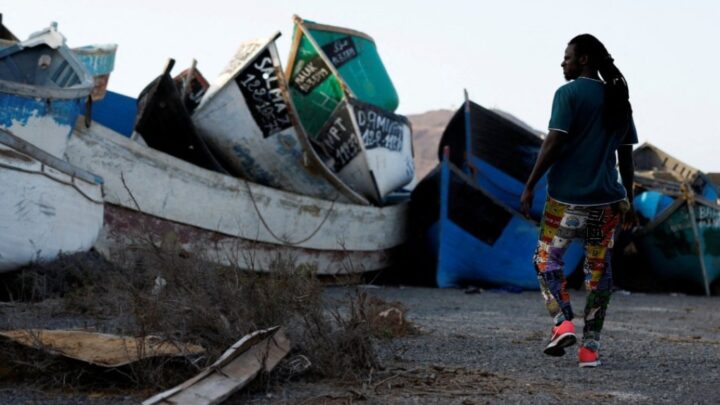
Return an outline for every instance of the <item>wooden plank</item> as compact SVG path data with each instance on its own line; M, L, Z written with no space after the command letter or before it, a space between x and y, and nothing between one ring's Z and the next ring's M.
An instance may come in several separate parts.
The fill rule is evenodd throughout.
M253 380L262 371L271 371L290 350L290 343L283 328L275 327L268 329L257 331L242 338L232 346L212 365L194 377L175 387L154 396L144 401L144 405L163 403L184 404L218 404Z

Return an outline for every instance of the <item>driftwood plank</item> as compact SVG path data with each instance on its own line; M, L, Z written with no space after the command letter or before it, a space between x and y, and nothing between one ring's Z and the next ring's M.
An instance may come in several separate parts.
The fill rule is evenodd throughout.
M290 350L290 344L283 328L278 327L257 331L242 338L232 346L212 365L191 379L175 387L154 396L144 401L144 405L167 403L178 404L216 404L221 402L232 394L245 386L251 381L262 371L271 371Z

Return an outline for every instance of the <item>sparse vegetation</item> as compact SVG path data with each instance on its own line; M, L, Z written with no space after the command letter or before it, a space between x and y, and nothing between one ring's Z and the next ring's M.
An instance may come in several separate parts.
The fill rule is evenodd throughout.
M121 385L138 390L155 390L173 386L210 364L226 349L246 333L276 325L286 326L293 346L291 360L281 365L275 378L336 378L357 382L379 366L372 339L406 335L415 331L405 318L405 309L398 303L387 303L357 291L339 302L328 304L323 301L323 286L309 266L299 266L291 260L277 258L270 273L260 274L211 264L150 248L141 255L135 254L120 265L111 264L95 253L64 256L56 262L36 265L1 279L2 298L10 303L0 329L83 327L103 332L135 336L155 335L165 339L202 345L208 350L204 356L184 359L150 359L111 371L29 351L17 345L4 345L0 353L0 363L10 365L2 371L17 380L41 385L45 388L59 387L81 389ZM298 359L307 364L298 368Z

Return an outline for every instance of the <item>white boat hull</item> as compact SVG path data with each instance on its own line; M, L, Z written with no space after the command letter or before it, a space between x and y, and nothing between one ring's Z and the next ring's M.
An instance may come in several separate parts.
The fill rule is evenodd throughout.
M0 222L0 272L10 271L31 263L53 260L61 253L69 253L89 250L95 242L103 223L103 203L100 179L96 181L88 181L65 171L58 170L59 166L54 166L52 160L42 160L25 150L3 144L0 136ZM7 136L4 131L0 135ZM56 162L63 165L68 163Z
M323 165L309 148L303 148L303 135L291 103L286 97L286 85L274 40L245 41L241 46L231 64L209 89L193 115L193 121L199 133L214 152L232 172L257 183L305 195L344 202L362 203L367 201L350 189Z
M158 245L173 239L181 250L211 261L258 271L271 271L273 262L281 257L293 257L297 263L315 265L319 274L361 273L390 266L390 252L405 241L406 204L382 208L334 202L279 190L203 169L155 150L142 146L94 122L90 129L77 126L68 146L67 157L72 163L102 175L105 180L105 198L108 205L106 223L98 247L111 257L124 251L128 246L146 243L149 237ZM133 233L144 238L135 239Z

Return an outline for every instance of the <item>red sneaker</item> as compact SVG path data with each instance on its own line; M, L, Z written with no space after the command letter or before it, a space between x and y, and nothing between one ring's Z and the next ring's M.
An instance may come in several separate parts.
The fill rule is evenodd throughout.
M582 346L578 350L579 367L596 367L602 364L599 358L599 354L597 350L592 350L586 347Z
M572 322L566 320L559 325L552 328L552 335L550 341L544 350L544 353L551 356L563 356L565 353L565 348L576 343L575 329Z

